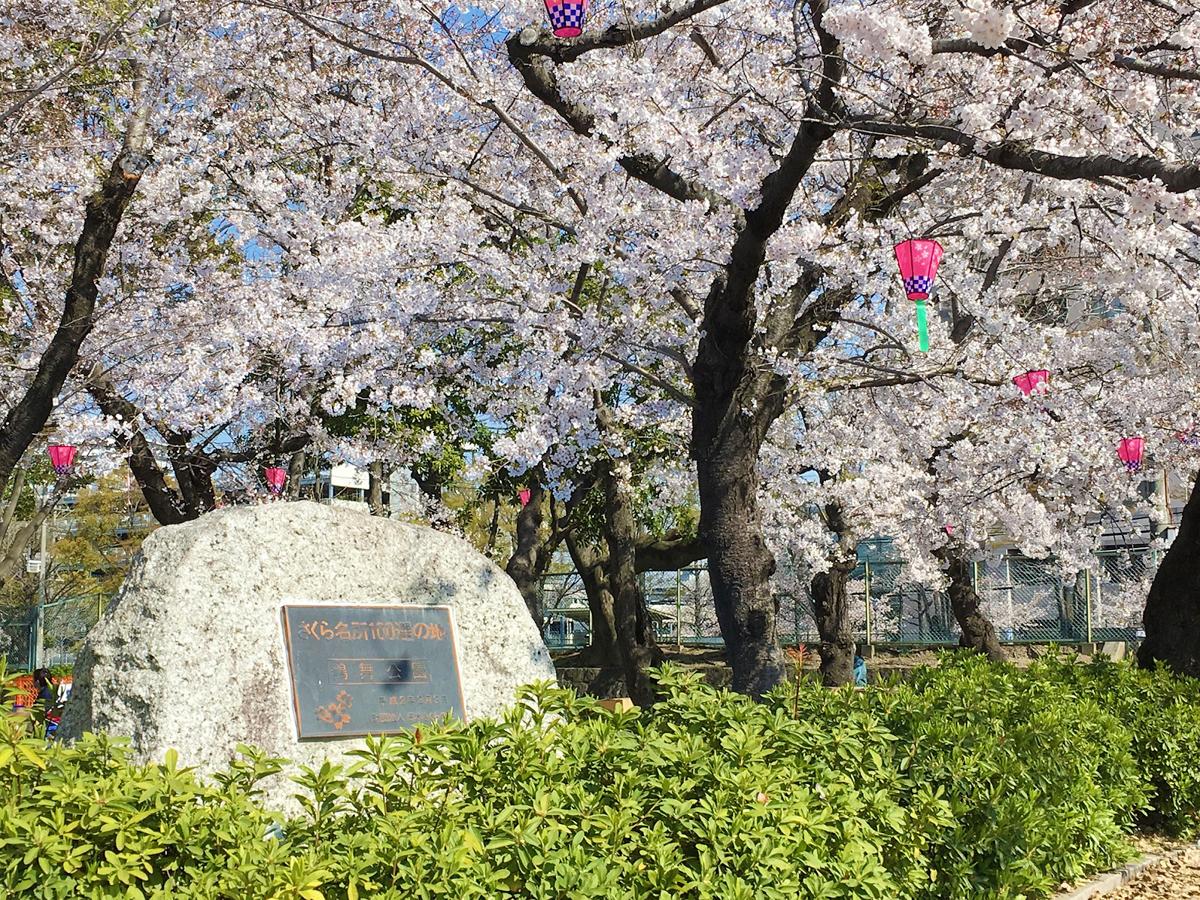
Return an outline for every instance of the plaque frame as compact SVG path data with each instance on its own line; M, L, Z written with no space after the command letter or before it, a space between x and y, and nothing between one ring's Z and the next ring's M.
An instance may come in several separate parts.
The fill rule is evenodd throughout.
M299 598L287 598L279 603L279 620L283 645L284 666L286 671L286 687L290 695L288 706L291 714L293 732L298 742L324 742L360 738L372 735L381 736L408 732L423 723L373 730L349 730L332 734L303 734L301 728L300 694L297 690L296 675L288 616L288 608L327 608L331 611L338 610L390 611L401 610L416 612L427 610L444 611L449 627L448 639L453 667L453 696L465 715L466 707L462 684L462 671L458 652L460 644L455 607L446 604L408 603L385 602L347 603Z

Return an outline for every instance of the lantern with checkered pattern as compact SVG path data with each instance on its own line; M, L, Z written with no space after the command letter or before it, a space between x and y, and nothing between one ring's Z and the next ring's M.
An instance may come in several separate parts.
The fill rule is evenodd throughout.
M287 471L281 467L267 467L264 471L265 479L269 490L272 496L277 497L281 496L287 481Z
M1145 446L1144 437L1124 437L1118 444L1117 452L1119 458L1127 470L1132 473L1141 470Z
M71 472L78 449L72 445L49 445L47 450L54 472L59 476L65 476Z
M589 0L544 0L554 36L560 38L573 38L582 35Z
M918 239L905 241L896 245L894 251L908 299L916 301L916 306L919 346L922 352L928 352L928 338L925 300L929 297L940 261L943 255L943 249L939 243L933 240Z

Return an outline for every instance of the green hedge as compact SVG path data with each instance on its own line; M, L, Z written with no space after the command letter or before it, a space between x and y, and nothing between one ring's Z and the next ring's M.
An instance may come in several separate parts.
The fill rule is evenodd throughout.
M1036 676L1068 685L1075 693L1094 701L1118 718L1127 729L1138 770L1149 787L1152 803L1144 812L1143 825L1172 834L1193 837L1200 833L1200 679L1175 677L1164 671L1146 672L1128 664L1117 664L1100 657L1087 666L1073 665L1061 659L1053 658L1039 662L1034 671Z
M666 699L651 710L612 714L566 691L538 685L502 720L439 726L369 744L348 770L328 765L299 778L304 814L285 820L260 808L254 786L281 764L250 750L216 781L200 782L170 758L164 765L132 766L120 742L97 735L66 748L25 736L12 719L0 737L0 894L34 898L147 897L170 898L592 898L1017 898L1046 896L1058 883L1127 858L1127 836L1140 816L1155 813L1180 828L1194 824L1200 793L1182 761L1197 743L1196 717L1182 710L1196 685L1119 666L1072 667L1052 660L1026 673L963 656L883 690L829 692L806 680L757 705L667 668L660 676Z

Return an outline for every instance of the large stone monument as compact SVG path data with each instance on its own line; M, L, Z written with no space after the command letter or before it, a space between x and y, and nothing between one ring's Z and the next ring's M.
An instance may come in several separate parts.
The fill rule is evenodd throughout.
M60 731L69 740L89 730L128 736L139 759L157 760L174 747L182 762L208 771L225 765L242 742L308 766L361 745L361 734L400 730L445 714L469 719L496 714L512 702L519 685L556 677L550 657L514 583L499 568L460 539L431 530L306 501L222 510L182 525L162 528L151 534L120 593L88 637L75 669L74 692ZM268 789L278 802L291 790L282 782Z

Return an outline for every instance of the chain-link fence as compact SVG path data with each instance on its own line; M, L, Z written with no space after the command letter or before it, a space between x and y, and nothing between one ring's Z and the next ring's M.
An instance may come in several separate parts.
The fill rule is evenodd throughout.
M984 610L1004 643L1135 640L1141 637L1141 612L1158 562L1156 552L1145 548L1099 551L1089 570L1065 574L1055 561L1031 559L1012 552L976 562L971 573ZM857 640L872 644L931 645L958 643L959 631L946 594L907 579L904 561L869 557L861 560L848 581L851 624ZM707 572L702 565L671 572L646 572L640 577L659 641L665 645L720 646L722 642ZM549 575L543 579L543 607L546 611L545 639L552 650L588 646L593 624L582 582L574 572ZM783 643L809 643L818 640L810 595L779 596L778 632Z
M103 595L69 597L31 608L22 617L0 623L0 656L4 657L9 671L32 669L35 665L48 667L72 665L87 633L98 620L109 598Z
M0 654L6 661L7 672L32 669L33 651L35 640L35 624L32 618L0 622Z

